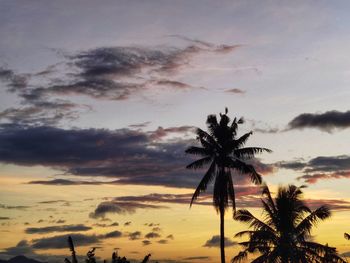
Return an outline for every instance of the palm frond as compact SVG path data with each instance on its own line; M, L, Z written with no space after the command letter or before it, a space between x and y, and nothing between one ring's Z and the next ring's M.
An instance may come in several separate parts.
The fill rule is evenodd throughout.
M248 255L248 251L246 250L239 252L238 255L236 255L233 259L232 257L231 263L239 263L243 262L247 259Z
M249 175L252 182L256 184L261 184L262 182L262 178L260 174L256 172L255 168L251 165L237 159L232 160L232 158L229 163L230 168L234 169L238 171L242 174L244 174Z
M186 166L187 169L196 169L201 168L207 164L212 160L212 158L210 155L209 157L205 157L195 161Z
M299 236L300 235L310 234L311 232L312 227L316 225L319 220L324 220L330 217L331 215L331 213L328 207L324 206L322 206L317 209L313 211L298 224L296 228L296 234L297 232Z
M244 146L249 138L253 133L251 130L250 132L246 133L240 137L236 140L234 141L235 143L236 148L240 148L240 147Z
M213 161L210 166L206 173L200 182L195 191L193 195L190 203L190 207L192 206L193 202L197 199L201 192L205 191L208 185L213 179L215 175L216 165L214 161Z
M211 152L210 149L201 147L191 146L185 150L185 153L189 154L198 155L203 156L201 157L207 156L212 154L212 150Z
M237 149L233 151L233 155L238 158L243 159L249 159L253 158L258 154L265 152L269 153L273 152L270 149L258 147L247 147L243 148Z

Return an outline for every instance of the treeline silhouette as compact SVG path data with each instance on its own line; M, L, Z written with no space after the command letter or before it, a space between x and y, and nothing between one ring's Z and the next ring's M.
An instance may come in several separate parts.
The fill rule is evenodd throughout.
M71 260L70 260L66 257L64 261L66 263L78 263L78 261L73 241L70 235L68 238L68 245L71 252ZM126 259L126 257L122 257L118 256L116 252L112 252L111 263L129 263L131 262ZM91 248L87 253L87 258L85 259L85 263L97 263L95 256L95 248ZM150 260L151 254L147 254L144 258L141 263L146 263ZM104 260L103 263L107 263L107 260Z

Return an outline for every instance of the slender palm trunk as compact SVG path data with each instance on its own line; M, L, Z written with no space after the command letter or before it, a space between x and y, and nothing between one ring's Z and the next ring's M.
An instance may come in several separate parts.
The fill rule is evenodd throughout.
M221 263L225 263L225 242L224 225L224 218L225 210L223 206L221 207L220 208L220 240L221 258Z

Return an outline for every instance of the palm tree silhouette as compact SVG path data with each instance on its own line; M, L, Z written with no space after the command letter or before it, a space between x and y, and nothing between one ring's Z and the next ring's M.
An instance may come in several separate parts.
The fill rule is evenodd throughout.
M190 169L199 169L209 164L209 168L200 182L193 195L190 205L190 207L200 194L205 191L210 183L214 180L213 199L213 205L220 214L220 234L221 262L225 263L224 239L225 241L224 230L224 219L225 211L231 202L234 213L236 211L234 185L233 179L231 175L231 171L239 172L239 174L244 174L249 175L252 182L256 184L261 184L262 180L261 175L257 173L253 166L245 162L246 159L252 159L257 153L268 152L272 152L269 149L256 147L247 147L243 148L248 139L252 134L252 132L247 133L237 139L237 131L238 125L243 123L243 119L234 119L231 124L227 115L228 111L226 107L225 114L220 114L220 122L218 122L215 115L208 115L206 124L208 128L208 132L198 128L196 132L199 141L202 147L192 146L187 149L186 153L200 156L200 158L187 166Z
M249 224L252 230L243 231L236 234L236 237L248 236L249 240L244 242L239 243L244 249L233 258L232 263L241 262L247 258L249 253L259 252L261 254L251 262L258 263L276 262L287 263L301 263L312 262L319 263L326 262L343 263L345 261L337 255L335 248L320 244L310 240L312 228L320 221L329 218L331 214L328 207L322 206L312 211L302 200L302 187L297 187L292 184L287 187L279 187L275 200L272 199L268 186L263 186L263 193L264 199L261 200L263 207L263 221L255 217L248 210L238 210L235 216L236 220Z

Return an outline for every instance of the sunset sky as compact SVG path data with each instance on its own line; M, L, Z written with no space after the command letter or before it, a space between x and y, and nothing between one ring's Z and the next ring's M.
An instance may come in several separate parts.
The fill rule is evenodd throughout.
M130 259L142 259L147 253L160 262L219 262L219 217L211 204L210 191L202 196L194 206L189 207L191 196L205 170L195 172L184 168L194 159L183 152L188 146L196 144L194 127L205 128L207 114L218 114L228 108L230 117L244 117L245 121L239 128L239 134L254 131L247 145L270 148L274 152L259 155L254 164L272 190L285 184L307 185L304 197L313 209L326 203L333 210L331 219L320 223L313 233L315 241L336 247L340 254L350 255L350 242L342 236L350 230L350 30L349 1L132 1L85 1L0 0L0 259L22 254L40 260L59 263L70 254L65 240L70 233L76 242L78 254L84 256L90 247L97 247L97 257L109 259L114 250ZM260 216L260 192L246 177L235 175L238 208L245 208ZM232 210L226 212L227 259L232 258L240 249L234 234L248 228L232 220Z

